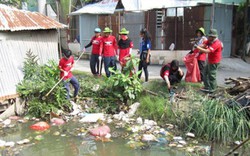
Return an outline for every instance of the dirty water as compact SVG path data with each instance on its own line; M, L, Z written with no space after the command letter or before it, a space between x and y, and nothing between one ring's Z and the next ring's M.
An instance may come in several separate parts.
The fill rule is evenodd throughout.
M148 142L136 149L127 143L132 141L127 138L121 135L127 132L122 128L116 129L114 126L110 125L111 130L111 134L115 136L114 132L119 135L115 137L111 137L112 142L104 142L95 140L95 138L87 133L87 128L92 124L80 123L76 120L71 121L61 126L51 126L48 130L44 131L35 131L28 128L33 124L38 121L29 121L26 123L20 123L16 121L12 121L10 127L1 127L0 132L0 140L3 140L7 142L15 142L15 145L12 147L0 147L0 155L3 156L193 156L191 155L197 156L198 154L188 152L183 148L173 147L169 147L169 144L162 144L158 142ZM229 148L222 148L219 146L215 146L215 155L223 155L229 151ZM24 139L27 139L31 142L24 144L18 145L17 142ZM199 143L201 147L209 147L209 145L201 144ZM186 141L190 142L195 140L190 141Z
M111 138L112 142L95 141L93 137L85 133L82 135L77 134L77 132L74 132L77 127L80 128L82 127L83 123L75 122L70 122L64 125L60 126L53 126L48 130L42 132L38 132L30 129L29 126L35 123L35 121L29 121L26 123L16 123L13 128L2 128L0 131L0 140L16 142L20 140L27 139L31 140L28 144L18 145L16 144L12 147L0 148L0 155L3 156L164 156L168 155L175 156L191 155L184 153L186 152L177 150L174 148L167 147L166 145L162 146L151 144L141 149L136 149L130 148L127 144L128 140L119 137L115 138ZM111 128L112 131L115 128Z

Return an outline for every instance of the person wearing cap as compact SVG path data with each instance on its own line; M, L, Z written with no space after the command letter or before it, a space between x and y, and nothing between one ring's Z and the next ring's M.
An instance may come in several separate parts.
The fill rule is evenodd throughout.
M106 27L103 31L104 34L103 39L103 43L102 41L103 47L103 56L104 66L105 72L107 77L110 77L111 74L109 70L109 67L113 67L115 71L116 69L116 62L115 57L117 53L117 42L115 37L111 35L112 30L108 27Z
M217 86L216 76L217 74L217 70L219 66L222 56L223 45L221 41L218 38L217 30L215 29L211 29L209 32L208 37L208 39L205 43L204 41L205 48L200 46L196 46L194 47L201 51L200 52L209 54L208 55L208 61L206 67L205 65L204 74L204 88L202 89L201 90L205 92L213 92L216 90Z
M200 53L200 50L196 48L193 47L192 51L195 55L195 56L197 59L200 72L201 82L203 82L204 72L205 63L206 59L206 53ZM196 35L198 37L196 37L194 42L192 43L197 46L198 44L198 46L203 47L203 45L207 40L204 28L202 27L200 27L200 28L196 30Z
M74 59L70 50L66 50L63 52L64 56L64 57L60 59L59 63L60 75L60 76L63 80L65 88L67 92L67 94L66 98L69 99L70 99L70 93L69 95L70 89L69 84L71 84L74 88L74 92L73 96L75 101L76 101L80 86L78 81L73 75L71 71L74 64Z
M125 65L126 65L127 59L127 58L131 56L130 55L132 51L133 46L133 42L131 41L127 35L129 34L129 30L128 32L125 28L122 28L120 32L119 31L120 39L118 42L118 49L119 61L122 68L122 71Z
M139 71L143 69L144 70L145 78L145 82L147 82L149 76L147 67L150 63L150 59L151 43L151 38L149 33L146 29L142 29L140 32L140 36L142 40L141 39L139 54L140 52L140 60L138 69ZM141 78L141 76L142 72L137 76L140 78Z
M171 94L172 91L171 85L173 85L173 84L181 82L182 79L184 75L184 73L179 66L179 61L177 60L172 60L171 63L163 64L162 69L161 67L160 75L165 82L166 82L167 86L168 89Z
M99 67L99 63L101 63L101 61L99 61L103 58L101 58L103 47L102 41L101 30L100 28L95 28L94 32L95 34L92 38L89 44L88 44L84 47L87 48L91 46L92 46L92 51L90 61L90 68L93 75L96 76L101 75L101 71L98 70L100 70Z

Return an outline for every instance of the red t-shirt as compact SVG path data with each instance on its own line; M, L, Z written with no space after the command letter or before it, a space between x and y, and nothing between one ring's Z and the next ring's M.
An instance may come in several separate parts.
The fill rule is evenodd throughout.
M207 49L211 52L208 53L208 63L211 64L216 64L220 62L222 57L222 51L223 47L222 42L218 39L217 39L211 43L208 41L205 42L205 45L207 45Z
M92 54L94 54L101 55L102 53L103 46L102 41L102 37L100 36L98 37L94 36L94 38L93 36L91 40L92 46Z
M73 77L73 75L71 71L70 70L72 67L74 63L74 59L73 56L71 56L69 57L71 58L67 59L63 57L59 62L59 68L70 73L62 79L66 80ZM64 75L64 72L61 71L60 74L61 79Z
M109 37L103 37L103 55L104 57L108 57L115 56L116 55L117 47L117 42L115 37L111 35L107 36Z
M170 64L167 64L165 65L161 68L160 75L164 80L166 79L163 77L168 76L169 76L170 72Z
M128 37L126 40L120 39L118 43L118 46L120 50L119 56L119 60L121 64L125 65L127 61L126 60L125 58L130 56L129 51L130 53L130 49L133 48L133 43Z

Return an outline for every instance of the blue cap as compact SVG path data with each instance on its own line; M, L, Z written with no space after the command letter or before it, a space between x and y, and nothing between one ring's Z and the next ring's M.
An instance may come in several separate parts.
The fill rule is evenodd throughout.
M99 28L95 28L94 32L99 33L101 33L101 29Z

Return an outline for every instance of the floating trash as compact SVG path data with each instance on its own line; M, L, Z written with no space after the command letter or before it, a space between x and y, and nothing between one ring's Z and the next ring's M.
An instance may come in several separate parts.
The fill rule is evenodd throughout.
M43 131L49 129L50 127L46 122L40 121L42 122L38 122L30 126L31 129L39 131Z
M38 141L40 141L44 139L45 138L41 135L37 135L34 139Z
M105 136L109 133L110 133L110 128L106 125L104 126L102 126L92 129L89 131L91 135L96 136L104 137Z

